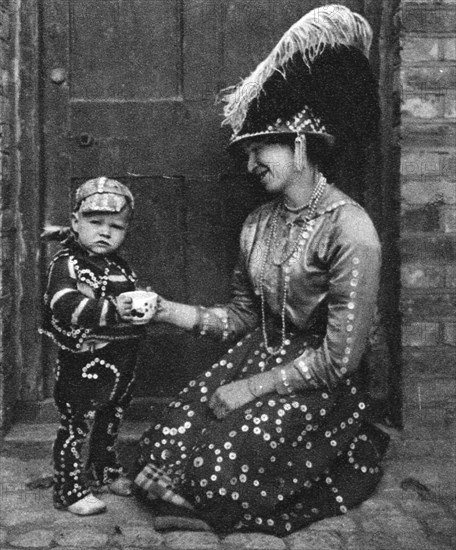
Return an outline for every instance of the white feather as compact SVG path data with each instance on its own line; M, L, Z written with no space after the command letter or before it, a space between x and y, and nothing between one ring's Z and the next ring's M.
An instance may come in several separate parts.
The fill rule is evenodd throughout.
M309 12L289 28L265 60L261 62L251 74L237 85L227 88L221 92L222 96L221 100L225 103L223 125L230 125L235 133L239 132L245 119L250 102L260 94L264 84L275 71L280 71L284 64L288 61L297 53L301 52L305 65L310 66L315 59L327 46L332 47L337 45L357 47L368 57L372 39L372 29L365 18L344 6L336 4L333 4L317 8Z

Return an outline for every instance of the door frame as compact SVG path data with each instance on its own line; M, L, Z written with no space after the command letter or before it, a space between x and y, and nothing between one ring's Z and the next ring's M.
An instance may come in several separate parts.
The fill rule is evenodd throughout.
M12 184L16 192L17 233L16 246L16 273L13 315L8 321L16 326L14 353L4 358L15 366L8 369L15 375L7 381L10 400L16 400L15 413L10 403L4 413L8 426L14 419L40 421L54 418L53 407L44 397L42 369L43 343L37 331L41 318L40 314L46 258L39 237L44 220L43 193L47 187L43 177L43 161L41 145L44 131L41 100L44 78L41 53L44 46L42 42L42 11L44 2L54 4L56 0L16 0L13 18L15 53L14 128L15 154L13 159ZM401 425L401 347L399 303L400 281L398 242L399 238L399 193L400 153L397 135L400 122L398 115L399 94L395 87L398 81L399 37L396 19L401 0L383 0L381 12L376 0L364 0L366 18L381 17L381 34L374 43L372 54L373 67L379 75L382 112L382 127L381 150L377 159L381 175L375 194L367 197L367 207L377 224L383 244L385 261L380 300L381 311L388 328L388 340L392 362L389 376L390 402L390 417L395 425ZM57 108L55 116L61 116Z

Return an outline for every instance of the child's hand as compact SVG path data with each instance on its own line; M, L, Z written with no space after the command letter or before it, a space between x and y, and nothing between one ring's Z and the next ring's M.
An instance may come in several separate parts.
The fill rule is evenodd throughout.
M123 320L127 321L131 321L133 317L131 313L132 311L132 298L121 294L116 298L115 304L119 315Z

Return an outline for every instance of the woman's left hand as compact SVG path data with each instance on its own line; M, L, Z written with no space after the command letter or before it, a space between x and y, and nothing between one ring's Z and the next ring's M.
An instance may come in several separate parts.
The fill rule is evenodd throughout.
M221 419L227 416L230 412L239 408L251 401L255 398L250 391L248 386L247 379L243 379L219 387L214 393L210 399L209 406L213 411L217 418Z

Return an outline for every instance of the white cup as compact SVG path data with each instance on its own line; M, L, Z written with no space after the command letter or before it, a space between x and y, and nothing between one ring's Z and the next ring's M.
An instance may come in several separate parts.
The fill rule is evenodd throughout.
M157 308L157 300L158 296L155 292L138 290L134 291L125 292L121 295L129 297L132 299L132 314L133 318L131 322L134 324L139 325L145 324L151 320L155 313Z

